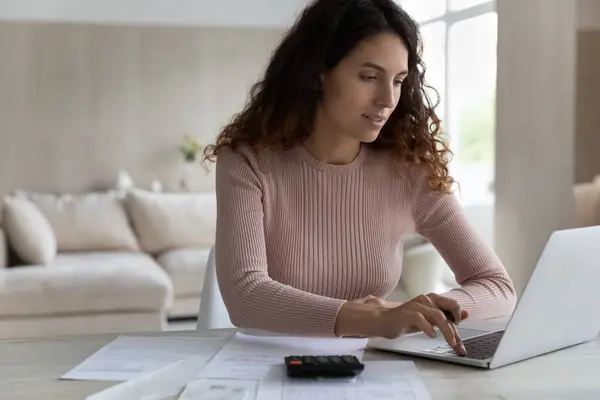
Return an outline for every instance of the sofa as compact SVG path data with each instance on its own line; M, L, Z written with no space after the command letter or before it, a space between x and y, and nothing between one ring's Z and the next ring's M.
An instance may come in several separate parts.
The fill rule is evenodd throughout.
M164 329L169 318L196 316L198 312L206 262L214 240L216 205L214 193L162 193L133 189L125 192L115 191L58 194L17 191L3 197L0 224L0 339L38 337L75 334L154 331Z
M215 238L216 204L214 193L158 193L134 189L123 192L114 191L74 194L48 194L17 192L3 198L0 216L0 339L37 337L74 334L155 331L164 329L169 318L195 317L199 310L206 263ZM412 236L405 239L404 268L395 300L404 300L418 294L435 290L443 274L443 260L431 245L419 236ZM600 174L591 182L574 185L575 209L574 226L600 225Z

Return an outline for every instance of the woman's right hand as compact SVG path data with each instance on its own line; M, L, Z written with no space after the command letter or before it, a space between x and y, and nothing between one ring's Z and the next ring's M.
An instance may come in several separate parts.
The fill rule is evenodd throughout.
M437 335L434 327L437 326L447 342L459 355L466 355L466 351L458 333L455 324L447 319L443 311L435 305L428 296L420 296L393 308L387 308L380 311L378 318L379 322L378 326L379 336L389 339L393 339L406 334L421 331L430 337L435 338ZM460 309L457 314L461 315Z

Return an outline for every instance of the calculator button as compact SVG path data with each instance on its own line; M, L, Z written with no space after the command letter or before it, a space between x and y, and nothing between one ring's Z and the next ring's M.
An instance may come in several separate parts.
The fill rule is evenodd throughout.
M352 356L351 356L345 355L347 356L342 356L342 360L347 363L353 364L357 362L357 361L356 357Z
M317 362L323 364L325 364L329 362L328 358L324 356L317 356L316 359Z
M306 356L304 357L302 357L302 361L304 364L311 365L316 364L316 361L314 357Z
M330 356L329 358L330 362L335 363L343 363L342 358L339 356Z

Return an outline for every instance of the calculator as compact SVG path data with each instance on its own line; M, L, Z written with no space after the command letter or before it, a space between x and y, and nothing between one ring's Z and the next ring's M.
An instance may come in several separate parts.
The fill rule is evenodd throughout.
M352 355L291 355L284 358L287 376L294 378L337 378L354 377L360 374L364 369L364 364L356 357Z

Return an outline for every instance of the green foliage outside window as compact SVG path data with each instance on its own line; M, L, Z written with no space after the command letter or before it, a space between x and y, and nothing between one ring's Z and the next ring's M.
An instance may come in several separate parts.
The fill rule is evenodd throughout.
M487 96L462 107L459 117L460 139L458 144L461 157L457 160L462 164L482 164L490 166L494 164L495 140L495 93L493 92Z

